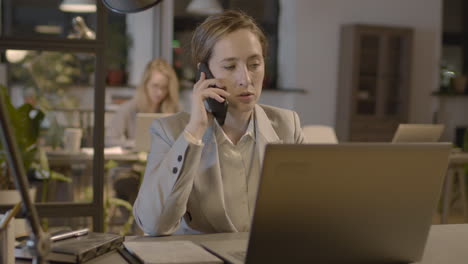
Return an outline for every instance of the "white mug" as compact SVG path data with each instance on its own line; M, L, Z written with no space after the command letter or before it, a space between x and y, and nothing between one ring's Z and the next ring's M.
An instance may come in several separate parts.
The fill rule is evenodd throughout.
M81 145L82 131L80 128L66 128L64 134L64 149L66 152L75 153L80 152Z

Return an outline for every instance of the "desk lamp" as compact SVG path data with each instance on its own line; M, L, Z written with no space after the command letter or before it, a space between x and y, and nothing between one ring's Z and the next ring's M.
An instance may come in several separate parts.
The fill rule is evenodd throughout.
M0 93L0 139L5 151L8 166L13 176L16 189L19 190L23 204L22 209L25 214L31 228L32 232L27 243L33 257L33 264L39 264L46 263L46 258L50 249L50 236L42 231L36 208L32 202L28 192L29 186L23 165L22 157L21 157L11 125L11 121L7 112L4 95Z
M105 6L111 10L111 11L124 14L129 13L133 13L145 10L157 4L163 0L102 0Z

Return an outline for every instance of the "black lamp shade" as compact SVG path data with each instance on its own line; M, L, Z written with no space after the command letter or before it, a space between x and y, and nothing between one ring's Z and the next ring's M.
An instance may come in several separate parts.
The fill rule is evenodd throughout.
M102 0L105 6L111 10L111 11L124 14L129 13L133 13L145 10L157 4L163 0Z

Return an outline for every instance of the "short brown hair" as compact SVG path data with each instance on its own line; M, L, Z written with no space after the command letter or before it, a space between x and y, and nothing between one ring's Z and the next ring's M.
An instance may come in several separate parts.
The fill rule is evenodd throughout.
M142 80L136 91L136 97L138 112L151 112L151 105L146 86L151 77L153 72L159 72L168 78L168 93L165 99L161 102L160 109L161 113L175 113L179 111L179 85L177 77L175 72L171 65L162 59L154 59L147 64L144 72L142 78Z
M217 41L228 34L229 34L240 29L248 29L257 36L262 47L262 54L264 58L266 57L267 47L268 47L267 40L263 32L256 23L253 18L240 11L229 10L220 14L212 15L205 19L206 20L195 29L191 42L191 46L192 60L195 65L200 62L206 64L211 57L213 48Z

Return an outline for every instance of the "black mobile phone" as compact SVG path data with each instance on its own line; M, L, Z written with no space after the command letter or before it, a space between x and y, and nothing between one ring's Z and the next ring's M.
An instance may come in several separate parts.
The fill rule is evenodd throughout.
M227 100L221 103L216 100L212 98L207 98L204 102L206 110L211 113L213 114L217 121L221 127L223 125L226 117L228 106ZM205 73L206 79L213 79L214 77L206 63L201 63L200 62L198 71L196 77L196 81L200 80L201 75L201 71Z

